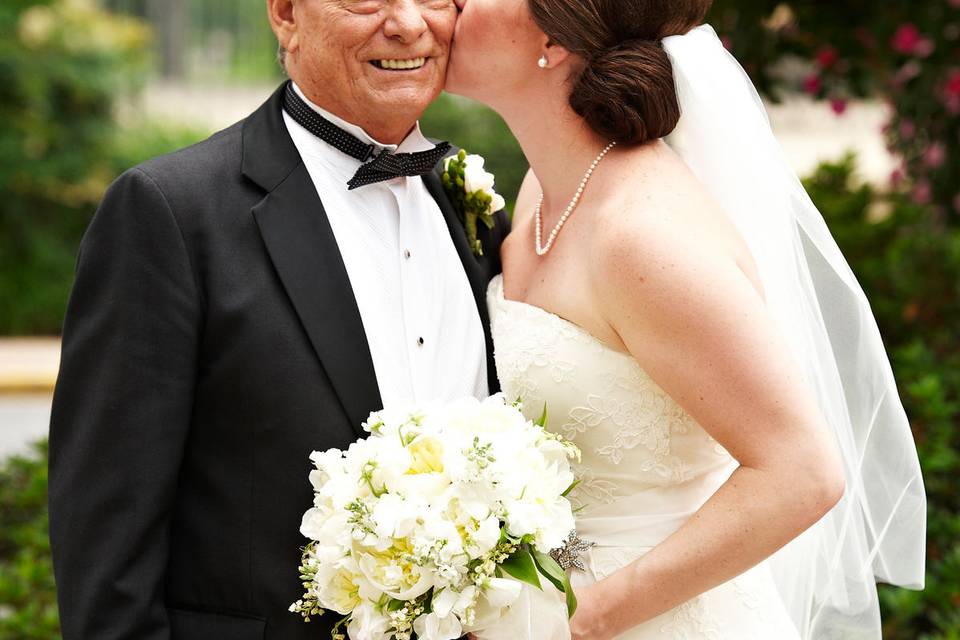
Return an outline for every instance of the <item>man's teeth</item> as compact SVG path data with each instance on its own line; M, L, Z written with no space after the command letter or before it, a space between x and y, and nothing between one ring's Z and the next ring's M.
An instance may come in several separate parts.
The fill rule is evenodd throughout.
M422 57L408 60L380 60L378 63L381 68L397 70L417 69L423 66L427 58Z

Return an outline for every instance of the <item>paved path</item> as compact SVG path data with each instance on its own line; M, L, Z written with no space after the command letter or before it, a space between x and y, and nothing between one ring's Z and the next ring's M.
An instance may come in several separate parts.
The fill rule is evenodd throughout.
M860 159L860 178L885 186L896 163L886 150L881 131L888 114L888 108L880 102L853 102L842 116L835 115L826 103L819 103L803 97L796 97L782 103L768 106L771 124L791 163L800 176L805 176L822 161L839 159L848 150L855 151ZM158 83L148 87L129 112L164 121L187 124L214 131L226 127L249 114L267 98L275 88L271 85L217 88Z
M10 455L26 453L29 449L29 444L46 436L48 432L51 396L44 393L32 393L30 394L0 395L0 463Z
M51 395L59 364L60 342L58 338L2 338L0 342L0 461L14 453L25 453L29 448L29 443L47 435L49 422Z

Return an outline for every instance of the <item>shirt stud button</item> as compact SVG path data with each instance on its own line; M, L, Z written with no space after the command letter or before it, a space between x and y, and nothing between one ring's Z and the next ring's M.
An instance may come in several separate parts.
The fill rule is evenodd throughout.
M410 250L404 250L403 254L405 259L410 259L412 255Z
M419 337L417 341L418 346L422 346L421 347L424 345L424 341L423 337Z

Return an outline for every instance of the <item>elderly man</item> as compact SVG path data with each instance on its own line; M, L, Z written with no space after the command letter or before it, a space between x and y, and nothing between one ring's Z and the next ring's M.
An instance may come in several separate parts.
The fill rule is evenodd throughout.
M486 395L496 386L483 293L499 268L499 245L509 223L501 212L495 229L481 228L482 257L474 255L458 214L447 199L435 167L448 148L423 137L416 121L442 88L457 9L453 0L268 0L268 10L291 79L249 118L195 146L126 171L109 190L84 237L64 329L63 355L51 422L50 525L64 639L286 640L325 638L340 615L330 612L306 624L287 608L303 594L298 575L301 517L312 501L308 455L313 450L350 446L369 412L394 403Z

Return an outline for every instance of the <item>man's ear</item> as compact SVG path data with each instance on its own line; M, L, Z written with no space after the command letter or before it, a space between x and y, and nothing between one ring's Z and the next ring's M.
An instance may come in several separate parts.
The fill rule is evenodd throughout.
M267 10L271 27L281 47L289 53L295 53L299 46L299 41L294 8L296 0L267 0Z

